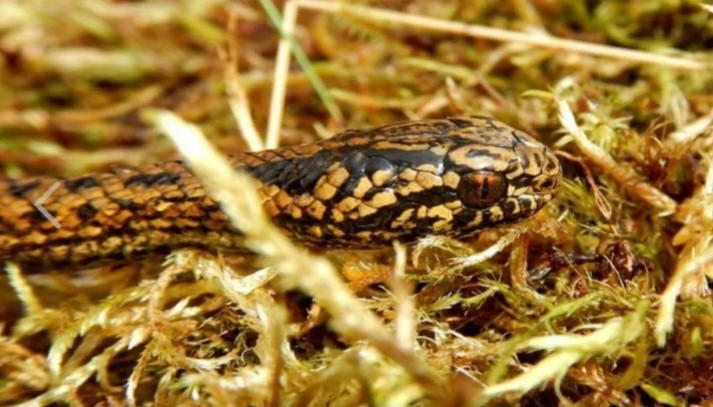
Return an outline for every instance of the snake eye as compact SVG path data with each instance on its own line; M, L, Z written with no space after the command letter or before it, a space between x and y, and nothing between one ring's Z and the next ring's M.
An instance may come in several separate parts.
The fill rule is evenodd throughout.
M457 187L457 193L459 198L465 205L475 208L485 208L491 206L501 200L506 193L508 184L504 176L498 173L486 171L477 171L468 173L462 176Z

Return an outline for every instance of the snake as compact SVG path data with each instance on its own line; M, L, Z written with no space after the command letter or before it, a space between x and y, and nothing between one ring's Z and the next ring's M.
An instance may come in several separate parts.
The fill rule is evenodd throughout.
M408 244L429 235L442 235L464 240L483 230L530 217L554 198L561 181L561 167L553 151L530 135L484 115L399 122L369 129L348 130L316 143L228 155L231 166L248 172L256 181L264 210L287 235L308 247L358 250L391 247L393 240ZM241 251L244 240L215 200L208 195L198 179L182 161L167 161L144 166L112 168L106 171L71 177L40 176L0 180L0 262L9 261L25 266L27 270L72 269L154 256L189 247L223 251Z

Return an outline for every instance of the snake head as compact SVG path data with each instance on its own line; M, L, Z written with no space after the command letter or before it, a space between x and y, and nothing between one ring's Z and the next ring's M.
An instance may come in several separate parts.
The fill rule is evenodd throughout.
M301 241L314 246L358 248L385 247L395 240L408 243L430 234L448 235L458 238L465 238L483 229L530 216L551 200L560 182L560 166L554 154L544 145L528 135L490 118L471 117L439 120L412 121L363 130L350 130L318 144L260 153L260 164L250 167L251 172L261 182L267 211L280 226Z

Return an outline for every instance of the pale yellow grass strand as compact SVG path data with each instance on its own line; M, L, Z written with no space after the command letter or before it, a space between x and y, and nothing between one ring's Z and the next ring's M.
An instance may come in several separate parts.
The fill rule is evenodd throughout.
M500 238L497 242L485 249L474 254L463 257L453 259L453 262L457 264L461 267L470 267L483 262L491 258L501 252L518 238L522 233L522 229L515 229Z
M493 397L511 392L525 393L550 380L555 379L558 381L565 375L568 369L580 359L580 353L573 351L561 351L547 357L528 370L512 379L487 387L484 392L484 395Z
M666 140L667 147L673 148L677 148L686 143L691 141L705 132L710 130L713 125L713 112L711 112L706 115L702 116L691 123L680 129L669 134Z
M229 94L228 100L229 106L239 128L242 136L251 151L260 151L265 149L265 146L256 127L251 115L247 96L237 77L227 82Z
M259 151L264 150L265 146L256 127L251 115L249 99L240 79L238 69L239 57L240 37L237 32L238 16L231 13L229 23L229 32L230 34L226 50L219 48L219 55L225 67L224 72L228 97L229 106L239 128L242 136L251 151Z
M380 20L417 28L421 30L442 32L507 42L512 42L553 49L600 56L621 60L643 63L648 63L675 68L694 70L701 70L707 67L705 63L682 56L670 56L642 51L559 38L543 34L526 33L478 25L464 23L358 5L352 5L341 2L318 0L293 0L292 2L303 8L332 13L347 11L352 14L358 14L370 20Z
M296 23L297 9L295 5L290 2L285 4L284 10L282 30L283 34L279 42L275 65L274 78L271 97L268 123L266 137L266 144L267 148L276 148L279 144L279 134L281 126L289 70L291 50L291 45L289 39L294 33Z
M8 281L25 307L28 314L34 314L42 311L43 307L39 299L35 294L34 291L22 274L19 267L13 263L7 263L6 268L8 276Z
M673 329L676 301L682 289L683 284L688 277L695 274L701 268L706 264L713 262L713 246L709 246L705 251L678 264L674 273L661 296L657 316L655 330L655 334L657 345L662 348L665 345L667 336Z
M277 270L286 288L298 287L310 295L333 317L331 322L335 330L347 340L366 340L383 354L400 364L409 374L432 394L438 396L439 394L434 372L410 350L402 348L388 330L372 313L368 312L340 278L330 263L324 258L312 255L297 247L271 223L264 211L253 181L247 174L233 169L217 151L207 143L198 128L185 122L170 112L162 111L155 113L153 117L158 127L170 137L207 190L208 194L219 202L235 227L243 232L246 237L246 247L263 256L265 263Z
M389 287L393 293L396 304L396 316L395 320L396 332L396 337L402 348L407 349L414 349L416 344L416 332L415 305L411 295L411 291L405 278L405 270L407 259L406 247L395 242L394 247L395 253L394 272L392 277L389 282Z
M644 316L649 307L648 303L643 302L637 305L637 309L631 312L625 318L614 318L590 333L582 335L569 334L563 335L551 335L531 338L520 345L520 349L532 352L542 351L551 352L551 354L519 375L500 383L488 386L483 391L484 395L492 397L511 392L525 393L554 379L557 385L566 374L568 369L577 362L590 358L596 355L609 355L621 353L625 346L639 339L644 331Z
M671 278L660 298L655 330L656 341L659 348L664 346L668 335L673 329L675 318L675 310L677 298L681 295L685 296L686 292L695 291L692 287L698 287L699 295L706 295L709 291L703 274L708 266L713 262L713 246L709 230L701 233L697 233L694 238L689 241L684 248ZM709 166L707 173L706 181L700 193L703 197L697 201L703 203L705 213L695 213L687 222L700 222L704 229L711 217L713 197L713 166Z

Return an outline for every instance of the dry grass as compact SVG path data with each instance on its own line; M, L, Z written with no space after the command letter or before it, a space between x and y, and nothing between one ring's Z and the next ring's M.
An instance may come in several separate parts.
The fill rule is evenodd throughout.
M182 154L247 238L253 257L225 257L190 250L174 253L163 265L156 261L62 274L27 275L11 264L0 287L0 404L157 405L548 405L569 401L581 405L708 405L713 402L713 303L709 289L713 273L713 75L710 71L713 15L695 2L546 1L470 2L424 0L361 3L357 6L314 0L294 0L284 8L285 24L277 31L264 10L270 2L146 2L6 0L0 6L0 166L7 177L46 173L71 175L122 164L141 164ZM483 113L524 129L558 149L567 177L558 198L532 221L483 233L471 243L433 237L410 249L399 245L382 253L306 252L278 232L263 214L248 177L233 172L210 145L223 152L313 141L347 127L364 127L397 120ZM393 270L390 280L356 294L340 279L339 271L367 276ZM295 43L303 51L294 64L289 57ZM280 42L280 31L295 37Z

